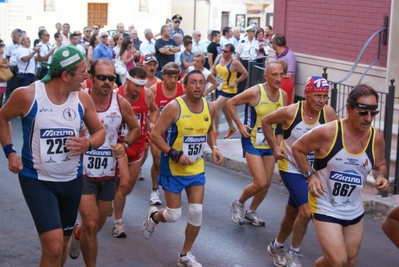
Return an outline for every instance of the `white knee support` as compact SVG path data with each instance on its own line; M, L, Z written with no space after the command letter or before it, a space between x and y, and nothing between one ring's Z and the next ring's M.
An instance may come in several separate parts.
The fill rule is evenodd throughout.
M202 220L202 214L203 206L202 204L190 203L188 205L188 212L189 216L188 223L189 223L194 226L198 226L197 227L201 226Z
M167 223L168 222L176 222L181 216L182 210L181 212L181 207L176 209L172 209L167 207L166 208L163 213L163 216Z

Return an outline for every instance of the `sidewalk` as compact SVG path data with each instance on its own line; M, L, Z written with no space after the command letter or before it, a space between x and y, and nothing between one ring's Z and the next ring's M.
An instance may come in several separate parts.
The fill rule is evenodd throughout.
M242 150L241 143L240 139L218 139L217 144L219 149L223 155L224 159L221 166L228 169L233 170L239 173L247 175L249 180L251 177L245 159L242 155ZM373 215L374 216L386 216L388 211L393 207L399 204L399 195L390 195L384 199L380 195L376 195L362 192L362 197L364 205L365 212ZM273 177L273 183L280 184L278 185L284 186L277 169L277 163L276 165ZM212 162L212 159L209 147L205 152L204 158L208 162Z

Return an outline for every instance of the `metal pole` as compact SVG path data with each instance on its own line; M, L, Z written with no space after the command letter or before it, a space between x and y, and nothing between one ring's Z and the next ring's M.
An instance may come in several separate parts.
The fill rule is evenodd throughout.
M394 104L395 86L393 85L395 80L391 78L390 82L392 83L390 84L386 101L385 112L384 133L383 131L385 142L385 149L386 171L386 179L388 179L389 181L390 167L391 151L393 118ZM382 193L382 197L387 197L388 195L388 191Z
M194 16L193 17L194 21L193 26L193 30L196 30L196 12L197 0L194 0Z

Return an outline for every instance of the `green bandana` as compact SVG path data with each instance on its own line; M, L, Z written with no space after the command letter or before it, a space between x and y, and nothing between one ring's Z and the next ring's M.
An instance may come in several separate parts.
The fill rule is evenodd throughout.
M75 46L69 45L68 46L62 47L57 50L53 55L52 57L51 64L45 64L47 63L41 64L48 67L49 67L49 69L47 75L40 80L44 83L50 81L51 77L52 70L67 70L84 60L84 56L83 55Z

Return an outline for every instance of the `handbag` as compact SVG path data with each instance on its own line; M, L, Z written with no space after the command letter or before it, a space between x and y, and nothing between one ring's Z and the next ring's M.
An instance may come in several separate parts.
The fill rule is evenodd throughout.
M127 70L126 67L126 66L120 58L116 58L118 59L114 59L113 61L115 68L115 70L116 74L121 75L126 75Z
M13 76L13 75L12 71L8 68L0 67L0 82L6 82L12 78Z

